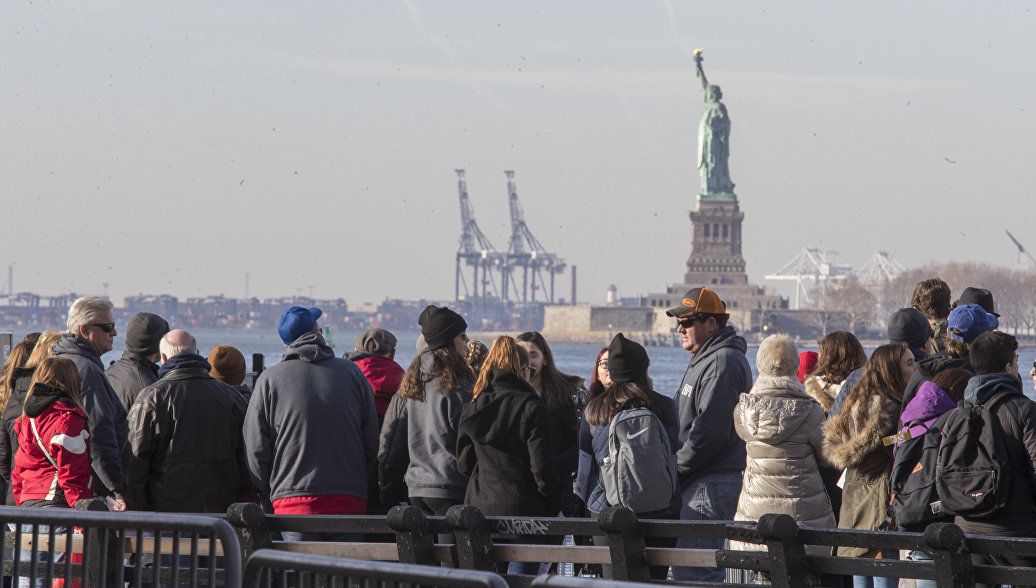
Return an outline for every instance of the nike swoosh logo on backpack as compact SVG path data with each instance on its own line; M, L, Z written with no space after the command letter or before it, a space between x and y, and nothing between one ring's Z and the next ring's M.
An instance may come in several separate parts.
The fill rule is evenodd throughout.
M644 429L635 433L631 433L627 432L626 436L627 440L631 440L648 431L650 427L648 427Z

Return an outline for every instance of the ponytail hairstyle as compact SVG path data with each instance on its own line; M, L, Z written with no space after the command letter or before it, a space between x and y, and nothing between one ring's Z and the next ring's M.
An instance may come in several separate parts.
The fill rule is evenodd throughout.
M38 385L47 386L65 392L77 408L85 409L81 389L81 379L75 363L65 357L52 357L44 360L36 369L27 396L25 405L35 392Z
M496 368L513 373L524 380L522 371L529 366L530 360L528 352L511 337L507 336L500 336L494 342L486 357L473 390L473 400L478 398L480 394L490 387L492 380L492 370Z
M552 353L541 333L537 332L524 332L516 337L516 341L530 343L539 349L543 357L543 366L540 372L540 394L549 411L556 412L563 410L575 410L574 396L583 386L583 378L562 373L556 367Z
M410 400L423 400L425 387L428 382L439 379L438 388L442 390L455 390L469 387L475 379L475 374L467 363L466 358L458 353L453 345L448 345L436 349L419 353L410 364L405 373L398 392ZM426 354L430 354L432 358L432 364L429 372L422 371L422 364Z

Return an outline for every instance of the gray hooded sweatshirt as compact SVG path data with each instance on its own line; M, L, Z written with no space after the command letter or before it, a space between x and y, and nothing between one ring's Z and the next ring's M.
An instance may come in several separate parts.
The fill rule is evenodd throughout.
M733 412L741 394L749 392L752 386L751 370L746 357L747 343L731 326L725 326L715 333L692 358L686 371L676 398L678 407L680 427L677 457L678 472L683 487L693 480L710 473L738 473L744 469L746 456L745 443L734 431Z
M245 416L244 433L247 462L254 485L272 501L284 498L304 496L345 495L367 499L368 469L374 467L378 443L378 424L372 391L362 372L351 360L336 358L319 333L311 332L296 339L285 352L282 362L264 371L258 379Z

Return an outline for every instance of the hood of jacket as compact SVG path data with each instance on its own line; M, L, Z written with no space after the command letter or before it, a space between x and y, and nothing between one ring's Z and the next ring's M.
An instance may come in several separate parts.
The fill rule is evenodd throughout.
M917 362L917 369L925 380L930 380L935 375L947 369L960 368L971 370L970 362L968 358L952 358L948 356L947 352L942 351Z
M56 356L65 355L78 355L83 357L96 364L103 370L104 366L99 356L87 340L75 334L65 332L52 348L52 354Z
M737 334L734 328L728 325L718 330L703 346L698 352L694 354L690 362L691 367L706 360L707 358L723 349L730 348L735 349L745 354L748 348L746 340Z
M968 382L964 395L965 400L972 403L981 404L996 394L1002 392L1009 392L1015 395L1023 395L1021 377L1007 372L997 372L973 376Z
M744 430L751 438L745 441L759 441L774 445L784 441L802 427L816 402L805 391L803 385L793 376L759 376L749 393L741 395L735 414L739 418Z
M825 423L823 431L824 443L823 451L829 462L837 468L842 469L861 463L870 452L883 447L882 439L898 431L898 424L896 420L899 410L899 401L879 394L874 394L853 406L843 405L840 412ZM847 410L851 412L847 415L842 414Z
M309 362L319 362L335 357L333 350L327 345L322 335L316 332L309 332L299 337L290 345L289 345L282 358L283 361L292 360L296 359Z
M523 410L522 406L530 402L541 402L535 392L525 380L509 371L492 368L492 379L489 386L472 402L473 408L469 408L462 417L460 427L470 427L472 439L480 443L491 444L513 434L513 419Z
M174 370L195 369L202 369L207 375L211 370L211 366L205 357L195 354L188 354L184 353L167 359L158 370L158 375L161 379Z
M901 426L906 427L914 421L926 421L934 418L956 407L956 403L947 395L945 391L930 382L926 382L920 387L915 395L904 408L900 418Z
M25 415L31 418L37 417L45 411L51 405L59 401L69 406L74 408L75 404L65 391L49 386L38 383L32 388L32 393L26 400L24 406Z

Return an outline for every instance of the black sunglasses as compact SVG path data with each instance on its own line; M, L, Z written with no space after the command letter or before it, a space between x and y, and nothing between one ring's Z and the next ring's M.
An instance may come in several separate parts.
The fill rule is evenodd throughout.
M689 328L697 321L702 320L700 315L693 315L687 318L680 319L677 321L680 326L685 328Z
M115 323L95 323L88 326L93 326L99 328L106 333L110 333L115 330Z

